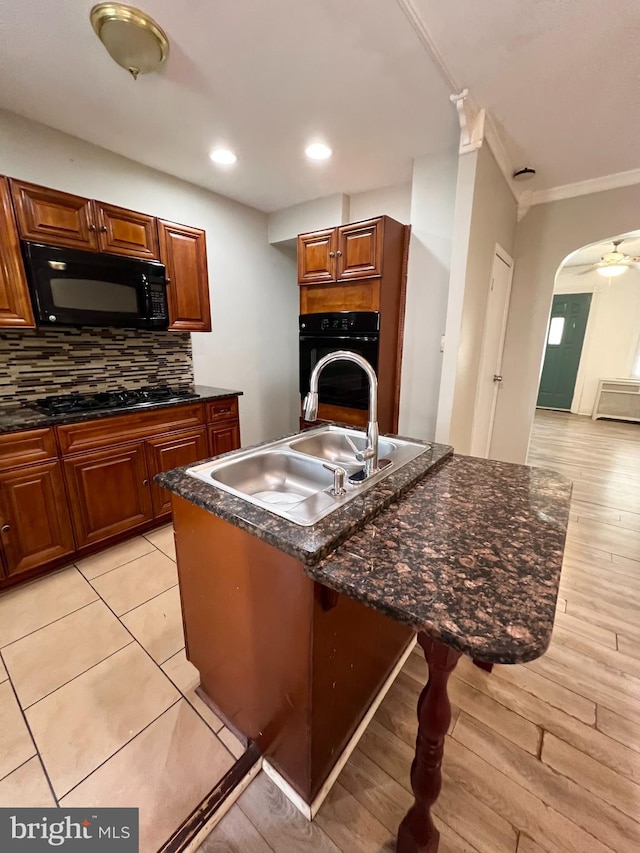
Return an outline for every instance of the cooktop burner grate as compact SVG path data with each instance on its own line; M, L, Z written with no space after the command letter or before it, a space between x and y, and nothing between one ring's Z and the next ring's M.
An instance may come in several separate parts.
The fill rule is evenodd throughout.
M36 400L34 404L39 410L47 414L64 414L102 410L131 406L150 405L161 402L195 398L199 395L189 387L179 386L150 386L137 389L123 389L89 394L73 393L65 395L48 396Z

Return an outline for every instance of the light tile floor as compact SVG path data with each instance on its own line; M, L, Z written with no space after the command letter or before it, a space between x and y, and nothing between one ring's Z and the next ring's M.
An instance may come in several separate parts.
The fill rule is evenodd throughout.
M120 544L48 576L0 595L0 806L139 806L142 853L155 853L244 751L242 745L195 692L199 682L198 672L185 658L173 532L170 525Z

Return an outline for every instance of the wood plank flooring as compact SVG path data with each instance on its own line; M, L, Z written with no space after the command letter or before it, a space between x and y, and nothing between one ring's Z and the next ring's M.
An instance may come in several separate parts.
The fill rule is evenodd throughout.
M441 834L440 853L637 853L640 849L640 424L600 421L558 412L538 411L529 452L529 464L555 469L574 480L572 508L555 630L549 650L543 658L523 666L499 666L489 675L462 658L450 683L453 718L445 749L443 789L435 811ZM256 779L200 848L200 853L326 853L393 853L397 826L411 803L409 773L417 727L414 709L427 672L421 652L413 652L312 825L306 822L263 773Z

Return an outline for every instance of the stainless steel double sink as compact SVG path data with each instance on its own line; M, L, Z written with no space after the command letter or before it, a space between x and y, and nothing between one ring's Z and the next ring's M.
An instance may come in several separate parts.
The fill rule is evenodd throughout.
M310 526L359 495L429 449L428 445L392 438L381 437L378 446L380 460L388 460L386 467L357 485L346 482L344 495L333 495L334 473L325 467L325 463L344 468L349 476L364 467L355 459L354 446L359 451L366 449L366 436L361 432L331 425L327 425L301 434L195 466L187 471L189 475L300 525Z

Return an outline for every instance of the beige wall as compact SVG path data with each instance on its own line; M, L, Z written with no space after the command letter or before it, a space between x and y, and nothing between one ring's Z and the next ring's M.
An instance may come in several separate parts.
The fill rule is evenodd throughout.
M496 243L512 255L514 250L517 215L516 201L504 178L488 145L484 145L478 152L475 175L464 286L464 298L462 303L449 436L448 440L459 453L470 453L472 431L487 302ZM445 347L449 347L451 341L448 327Z
M515 248L515 266L502 372L504 379L498 399L491 452L493 458L522 463L526 460L530 432L534 414L546 333L556 274L560 265L568 255L580 247L640 228L640 185L636 185L533 206L517 226Z

